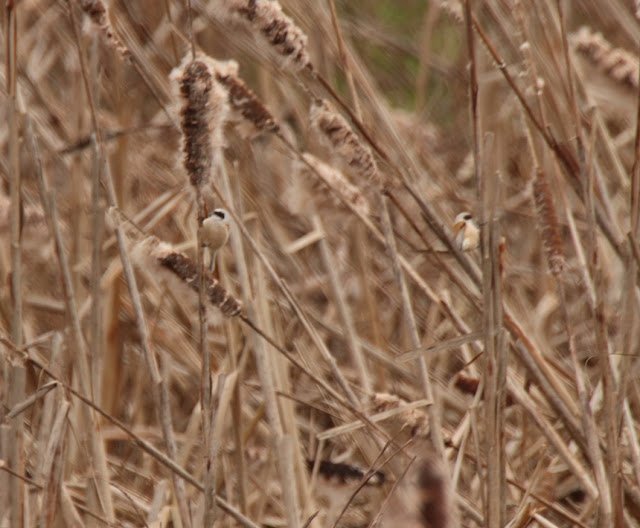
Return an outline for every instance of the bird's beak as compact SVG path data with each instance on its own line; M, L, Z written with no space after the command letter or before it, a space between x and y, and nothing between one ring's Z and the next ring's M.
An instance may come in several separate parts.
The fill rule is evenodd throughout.
M465 222L461 221L463 222L458 222L454 224L453 228L454 234L454 236L456 236L463 230L465 226Z

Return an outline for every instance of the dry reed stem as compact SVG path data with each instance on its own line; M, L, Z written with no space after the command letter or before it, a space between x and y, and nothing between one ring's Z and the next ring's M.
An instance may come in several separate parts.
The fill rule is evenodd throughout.
M359 97L356 88L351 68L349 63L348 56L340 26L338 19L334 0L327 0L330 9L332 26L334 31L341 61L345 75L355 113L360 119L362 118L361 107Z
M8 97L8 125L9 129L8 148L9 190L11 203L10 210L10 247L11 269L10 282L12 311L11 320L11 340L17 346L23 346L23 291L22 268L22 239L21 218L23 205L22 200L22 185L20 161L17 69L18 46L17 5L13 2L8 2L5 7L6 27L5 37L6 63L6 75L5 79ZM11 423L11 440L7 444L8 437L3 438L2 447L2 456L9 461L10 468L19 474L23 474L25 466L23 452L24 425L22 420L17 420ZM10 408L24 399L25 393L25 374L22 366L14 365L3 370L3 386L11 388L4 391L5 404ZM12 479L9 483L9 500L10 526L16 528L22 526L24 515L24 486L18 479Z
M470 76L469 83L473 138L474 168L477 192L482 204L482 221L484 225L481 235L484 344L484 394L486 427L485 446L487 454L487 475L485 511L486 525L492 528L498 528L504 526L506 519L506 487L505 476L506 464L504 427L505 387L508 358L506 354L507 349L503 339L502 291L497 262L498 229L495 212L497 190L498 186L496 177L492 177L488 161L491 155L490 147L493 142L493 135L487 134L486 140L481 145L480 110L478 103L479 88L471 5L470 1L466 0L464 5L465 9L465 26L470 64Z
M562 259L558 268L558 258L562 257L562 247L561 242L557 249L550 246L554 251L547 250L549 270L554 274L565 326L578 396L582 409L582 422L584 434L586 441L586 451L593 468L601 504L601 512L599 516L599 526L604 527L611 526L613 521L613 498L611 485L615 485L607 477L596 424L587 390L587 385L580 360L577 354L573 326L568 313L566 292L563 281ZM535 198L537 206L538 220L544 228L549 229L546 235L549 239L548 245L554 242L553 226L557 234L557 218L551 197L550 191L546 183L544 174L541 170L537 170L536 175L538 198Z
M41 387L34 393L22 401L13 406L2 418L2 422L8 422L23 412L30 407L40 399L47 395L52 389L56 387L56 382L51 382L41 386Z
M234 426L235 458L237 466L238 482L238 497L242 513L247 511L248 479L246 457L243 447L243 434L240 419L242 415L242 403L243 395L240 389L240 384L236 383L235 388L232 409ZM252 305L253 297L248 265L238 227L232 223L230 237L230 243L235 259L243 298L248 301L247 310L252 321L255 316L255 310ZM223 160L218 158L217 168L219 172L221 182L229 199L229 203L233 203L231 197L240 197L240 178L234 179L235 187L232 191L230 179ZM230 341L229 349L234 351L233 341ZM260 338L257 334L253 336L257 342ZM236 358L232 355L232 364L236 363ZM270 385L264 385L263 390L267 389ZM266 394L265 401L271 401ZM240 204L240 200L236 199L235 203Z
M42 471L40 477L43 487L42 507L40 514L40 526L51 526L55 519L57 510L58 496L62 482L62 472L64 465L63 453L64 451L64 441L70 407L69 401L64 400L58 410L50 432L50 436L46 449L44 453Z
M299 457L300 450L296 449L293 457L292 445L297 446L297 441L292 441L288 431L296 432L295 418L290 407L277 405L276 390L285 390L283 378L288 378L287 373L279 373L278 364L284 367L264 344L264 333L260 331L254 325L250 325L255 333L255 348L254 353L262 386L268 419L273 431L278 460L280 461L279 474L282 487L288 521L291 526L298 525L300 518L300 509L299 496L296 483L301 481L294 477L294 466L302 466L299 459L297 463L293 460ZM240 272L242 290L247 303L248 321L259 321L260 327L265 329L269 319L269 308L266 302L267 296L262 290L265 286L262 269L258 271L254 290L251 285L248 264L240 237L236 235L231 239ZM222 159L218 167L227 199L230 203L233 196L230 179ZM235 217L235 227L246 233L245 229ZM219 188L214 187L220 198L225 202ZM259 302L255 302L252 292L256 292ZM266 340L273 346L273 341ZM291 455L287 461L287 454Z
M606 499L603 504L602 527L607 524L620 528L625 526L623 501L624 503L622 480L619 475L621 470L619 455L619 424L621 417L616 411L621 408L622 397L618 395L618 385L615 380L610 358L609 344L607 339L605 326L606 322L602 274L597 236L594 201L595 185L593 170L589 167L586 171L587 177L585 181L588 213L588 237L590 249L590 262L589 271L594 283L595 300L593 316L595 329L595 342L597 346L603 395L603 409L604 431L606 440L605 449L605 468L607 475L611 504L607 504ZM620 404L616 405L616 399L620 400ZM611 508L610 512L606 510L607 506Z
M100 287L100 278L102 266L102 255L101 250L104 231L104 200L101 196L100 173L101 163L97 146L93 140L93 158L91 183L92 187L91 201L92 205L92 237L91 272L91 342L90 363L92 380L93 398L97 403L102 403L103 370L104 341L103 323L102 294Z

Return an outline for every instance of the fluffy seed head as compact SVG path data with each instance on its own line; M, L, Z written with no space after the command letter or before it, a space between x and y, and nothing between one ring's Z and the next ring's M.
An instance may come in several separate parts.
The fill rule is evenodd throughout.
M193 60L187 60L172 73L171 77L178 83L179 95L183 102L180 112L183 144L182 149L184 156L183 162L192 185L199 187L206 183L210 176L214 149L224 146L224 124L227 118L228 111L227 94L215 81L207 60L199 58Z
M351 129L346 120L325 100L317 100L312 104L310 115L312 125L319 133L324 142L336 152L348 165L352 170L374 184L378 185L382 183L375 161L371 152Z
M80 6L84 13L88 16L92 23L96 25L106 38L108 45L119 52L126 59L130 59L131 54L129 49L122 43L112 26L110 22L107 8L101 0L80 0Z
M171 245L153 236L149 236L136 243L131 254L132 260L138 267L163 280L169 280L172 284L172 288L180 295L186 296L198 291L199 285L197 263L185 255L176 251ZM205 274L205 297L211 305L215 306L227 317L238 316L242 311L242 304L228 292L209 274Z
M544 172L539 166L536 170L533 186L533 194L536 211L537 224L540 230L543 242L543 246L547 257L548 267L551 273L556 276L560 274L563 268L563 253L562 242L559 233L557 216L553 201L552 195Z
M310 61L307 51L307 37L299 27L287 16L283 12L278 2L274 0L229 0L222 3L227 17L241 22L247 25L254 35L266 41L282 59L282 66L286 69L298 71L305 67L310 66Z
M232 111L239 116L241 120L251 125L252 131L276 132L280 129L275 119L258 97L244 82L238 75L238 66L236 62L232 60L228 61L218 61L210 58L209 62L216 80L228 93L228 101ZM249 134L242 133L243 136L248 136Z
M408 528L451 528L459 525L458 516L453 494L452 487L445 464L441 461L430 457L426 457L416 461L411 468L401 484L398 492L392 495L388 508L384 513L381 526L402 526Z
M639 64L636 56L624 50L614 47L599 33L593 33L589 28L583 27L577 33L572 36L572 41L577 52L599 70L616 82L634 90L638 88L638 72Z

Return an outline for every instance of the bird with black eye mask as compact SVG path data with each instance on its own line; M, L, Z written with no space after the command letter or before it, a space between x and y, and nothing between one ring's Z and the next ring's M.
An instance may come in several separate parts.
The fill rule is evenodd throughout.
M229 214L225 209L217 208L202 222L200 237L203 246L208 249L210 256L210 261L209 269L212 273L215 268L215 259L217 251L228 241L230 231Z
M480 244L480 227L469 212L465 211L457 215L454 221L454 237L456 244L461 251L468 251L478 248Z

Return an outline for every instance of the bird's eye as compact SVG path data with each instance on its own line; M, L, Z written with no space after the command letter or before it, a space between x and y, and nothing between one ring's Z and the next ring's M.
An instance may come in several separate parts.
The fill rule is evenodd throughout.
M472 215L468 213L464 215L463 218L466 221L468 221L472 219Z
M225 220L226 218L226 211L225 211L221 209L215 209L213 212L213 214L219 217L220 219Z

